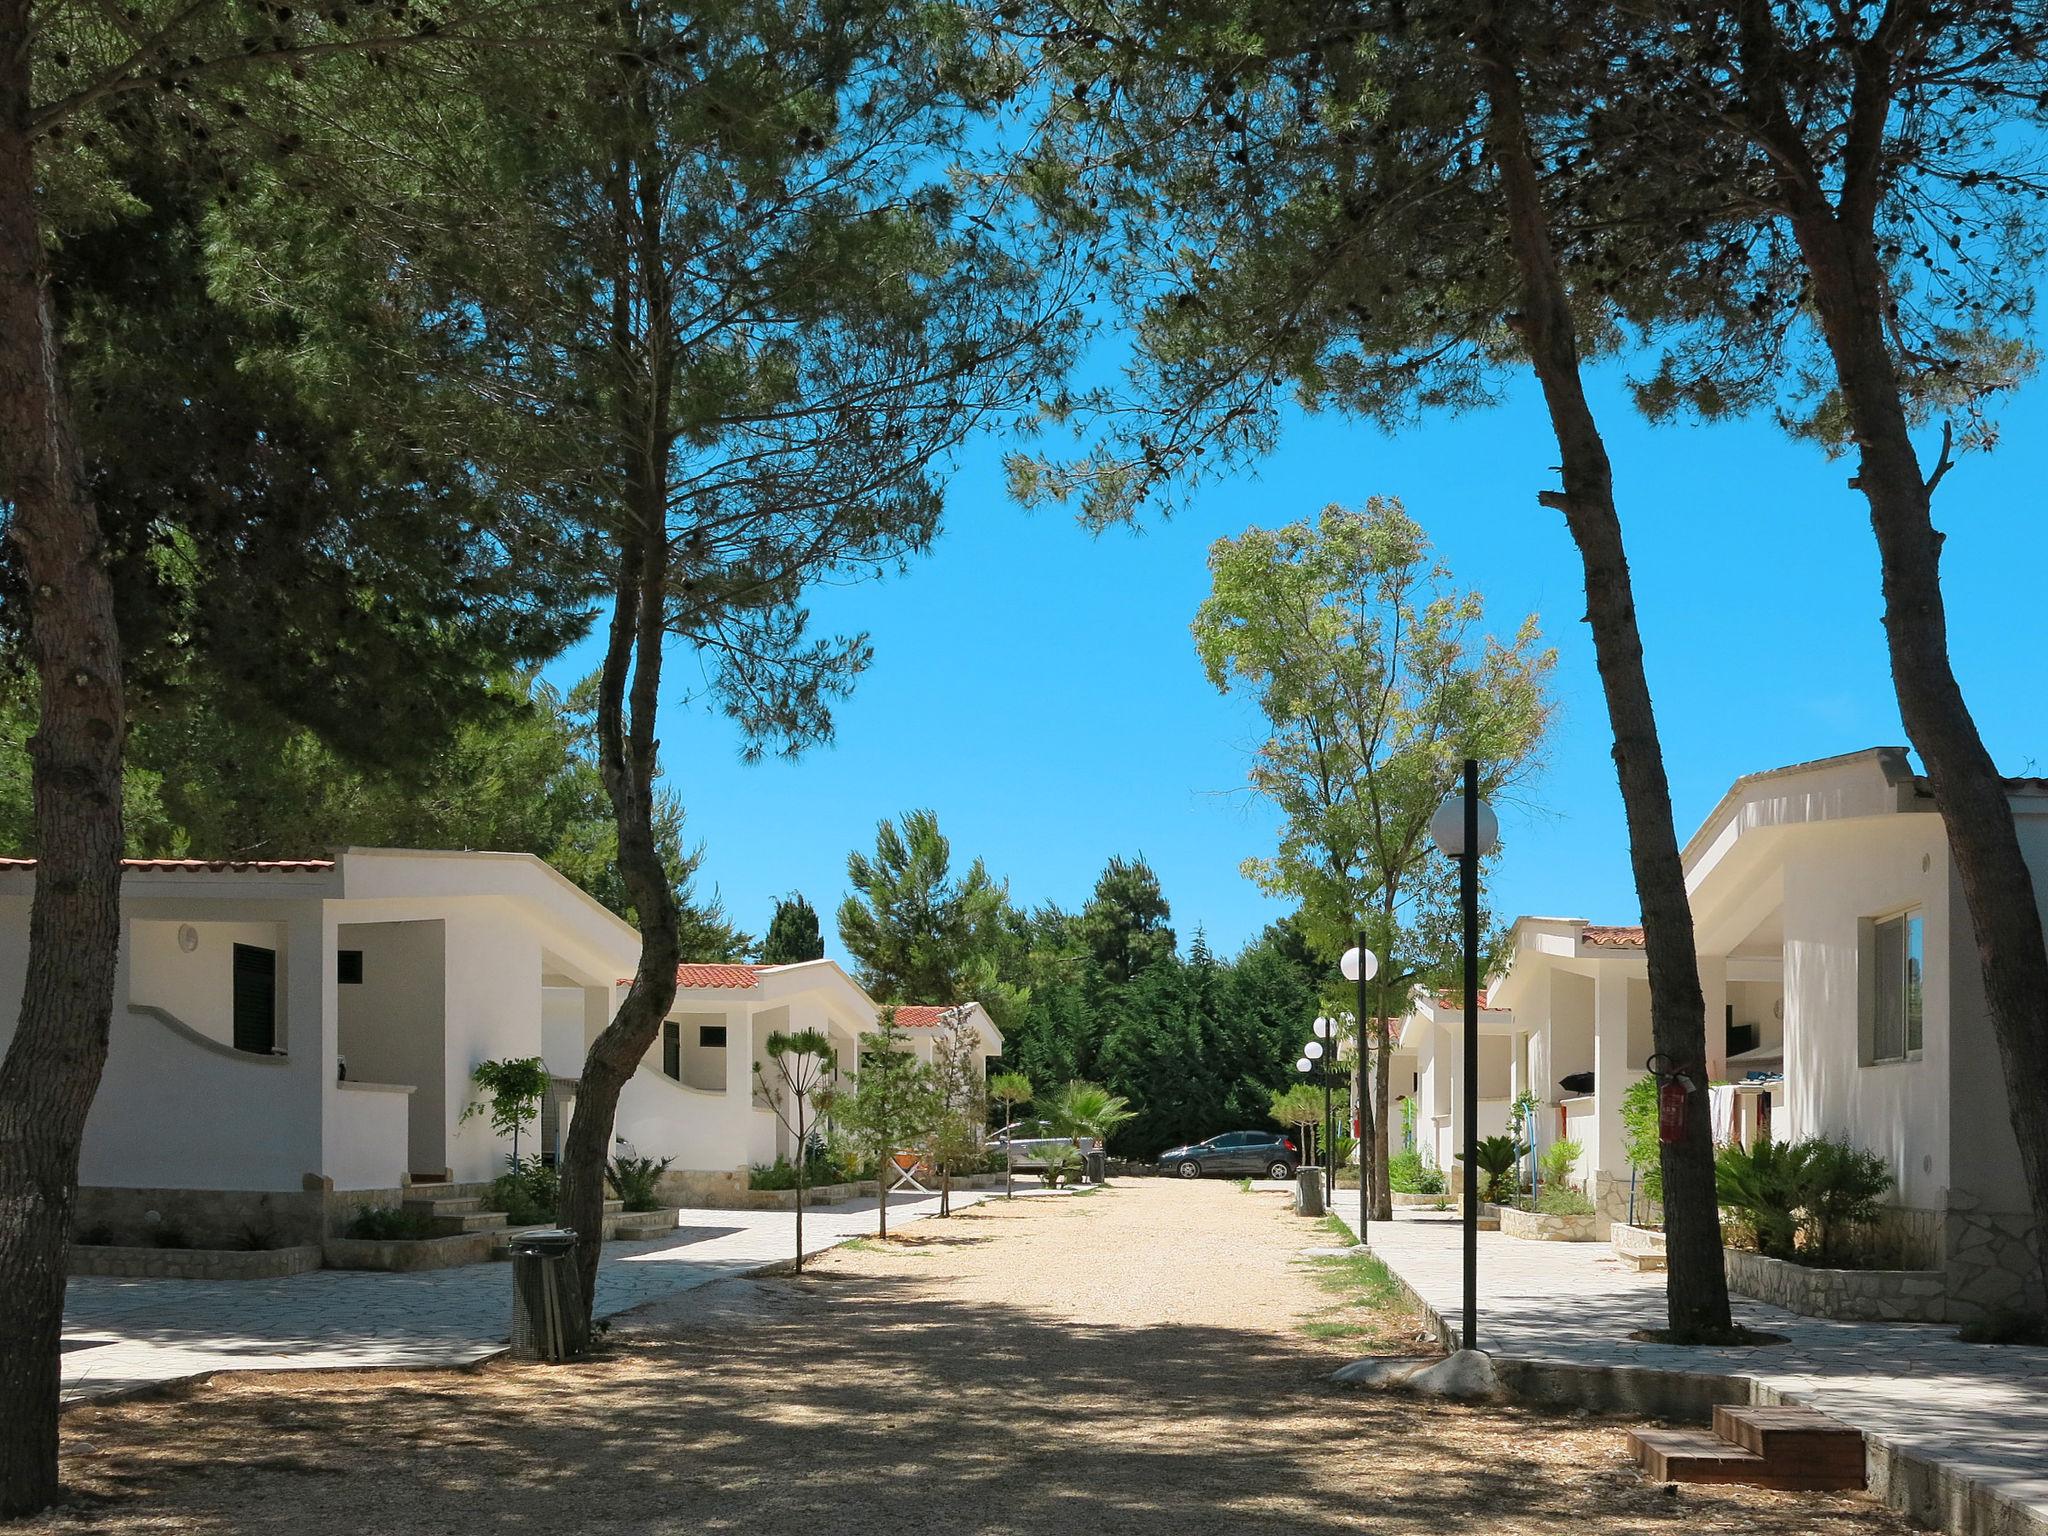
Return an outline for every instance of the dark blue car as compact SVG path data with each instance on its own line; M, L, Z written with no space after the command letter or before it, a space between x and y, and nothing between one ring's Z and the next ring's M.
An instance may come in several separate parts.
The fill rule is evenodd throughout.
M1158 1158L1159 1172L1192 1179L1208 1174L1236 1176L1263 1176L1278 1179L1292 1178L1301 1159L1293 1141L1276 1132L1240 1131L1221 1134L1199 1143L1169 1149Z

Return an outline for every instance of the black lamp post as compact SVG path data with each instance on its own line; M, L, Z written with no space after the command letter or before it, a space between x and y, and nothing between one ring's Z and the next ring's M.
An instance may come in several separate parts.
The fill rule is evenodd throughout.
M1478 989L1478 863L1497 844L1497 820L1478 795L1478 761L1464 761L1462 794L1447 800L1430 821L1430 836L1442 853L1458 861L1463 934L1463 989L1464 1051L1462 1095L1464 1183L1463 1200L1463 1311L1461 1347L1477 1348L1477 1269L1478 1189L1477 1138L1479 1055Z

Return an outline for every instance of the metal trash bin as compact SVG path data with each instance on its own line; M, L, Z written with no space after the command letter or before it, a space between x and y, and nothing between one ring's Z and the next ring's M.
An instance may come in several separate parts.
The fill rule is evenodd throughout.
M1083 1177L1086 1182L1100 1184L1106 1181L1106 1152L1100 1149L1084 1153L1083 1162Z
M513 1290L511 1349L516 1358L559 1362L585 1354L588 1344L588 1332L580 1297L575 1258L576 1234L570 1229L537 1229L514 1237L511 1247Z
M1304 1164L1297 1169L1296 1182L1297 1186L1295 1208L1298 1214L1307 1217L1322 1217L1326 1212L1325 1200L1324 1169Z

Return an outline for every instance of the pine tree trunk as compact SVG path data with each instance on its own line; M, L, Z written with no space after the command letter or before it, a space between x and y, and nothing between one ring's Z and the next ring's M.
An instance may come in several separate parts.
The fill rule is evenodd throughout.
M2020 845L2007 788L1980 735L1950 663L1939 563L1944 536L1931 525L1931 490L1913 446L1899 378L1885 343L1881 270L1868 228L1847 228L1814 200L1792 218L1813 282L1813 297L1860 450L1857 485L1865 497L1880 554L1886 640L1902 722L1926 769L1971 918L2011 1119L2038 1233L2045 1235L2037 1249L2048 1286L2048 955L2033 878Z
M680 958L679 914L653 832L653 799L667 550L660 501L643 474L628 492L636 526L623 532L607 649L600 677L596 725L600 771L617 821L619 869L639 926L641 951L634 978L613 1019L588 1048L562 1162L559 1219L578 1235L577 1260L586 1320L592 1307L602 1241L603 1173L610 1147L619 1095L656 1037L675 999Z
M1584 565L1589 621L1614 738L1614 753L1631 843L1631 861L1644 923L1655 1050L1697 1081L1682 1141L1660 1145L1666 1211L1668 1323L1673 1336L1684 1341L1722 1335L1731 1327L1706 1102L1706 1029L1692 921L1647 677L1608 458L1584 389L1567 290L1555 256L1524 115L1517 53L1496 24L1479 38L1488 106L1487 145L1501 179L1511 250L1523 288L1523 309L1514 322L1543 391L1560 453L1564 489L1538 498L1563 513ZM1621 1084L1606 1080L1600 1089L1615 1093Z
M30 744L37 856L27 967L16 1028L0 1070L0 1344L0 1517L29 1514L58 1496L57 1420L66 1245L84 1123L105 1064L120 928L121 791L125 717L119 637L101 537L63 387L45 284L30 134L29 4L5 0L0 14L0 272L0 495L13 503L9 535L19 549L29 589L30 642L39 685L40 724Z

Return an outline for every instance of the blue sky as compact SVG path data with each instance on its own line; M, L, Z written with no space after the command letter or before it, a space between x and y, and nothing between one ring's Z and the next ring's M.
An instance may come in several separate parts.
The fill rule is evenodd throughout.
M945 531L934 553L901 578L817 593L819 627L871 633L876 662L838 713L838 741L793 762L739 763L735 731L717 715L672 703L661 723L664 771L707 849L704 872L740 925L759 936L777 895L800 889L821 909L832 954L848 849L871 845L877 819L923 805L936 810L960 863L980 854L1021 903L1080 904L1110 853L1145 854L1160 874L1183 944L1199 922L1218 952L1233 952L1285 909L1238 874L1241 859L1270 849L1274 817L1240 788L1259 726L1246 701L1218 695L1201 675L1187 627L1206 589L1205 551L1215 538L1378 495L1399 495L1462 583L1485 594L1489 627L1505 631L1533 611L1558 649L1559 720L1544 770L1502 818L1507 851L1493 891L1494 910L1632 922L1638 913L1576 554L1557 515L1536 505L1557 455L1532 388L1492 412L1432 420L1393 439L1335 417L1293 418L1277 451L1253 470L1207 486L1174 521L1093 537L1060 512L1023 513L1003 494L999 442L971 444L952 483ZM1852 468L1761 423L1649 428L1630 411L1616 375L1603 375L1596 400L1609 441L1681 840L1738 774L1904 738L1885 660L1876 557L1862 501L1845 485ZM1965 459L1938 494L1953 657L1981 730L2007 772L2048 763L2048 734L2039 721L2043 546L2040 489L2048 472L2048 417L2041 384L2007 405L2000 449ZM587 646L549 670L566 683L595 663ZM695 662L671 656L669 697L685 693Z

